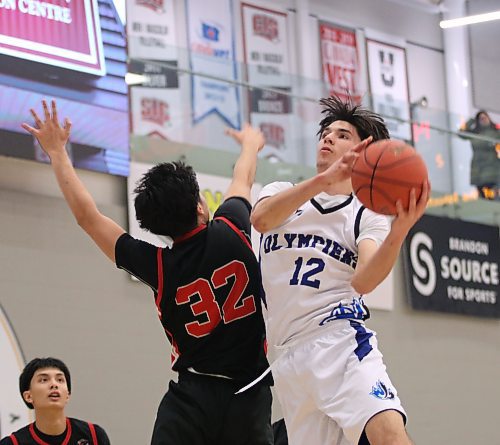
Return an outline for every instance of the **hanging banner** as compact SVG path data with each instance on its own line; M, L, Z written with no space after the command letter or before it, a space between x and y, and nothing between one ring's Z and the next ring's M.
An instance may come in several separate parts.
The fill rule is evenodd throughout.
M0 438L7 437L13 432L33 421L32 411L27 408L23 401L19 392L19 377L25 364L20 347L13 329L6 315L0 305L0 355L1 359L0 374Z
M219 115L230 127L241 129L241 119L239 109L239 97L237 88L234 84L237 78L237 72L235 60L235 52L231 0L186 0L186 8L190 63L191 70L197 75L192 75L192 92L193 124L197 123L207 116L213 113ZM216 80L221 77L224 81Z
M405 241L404 257L405 267L405 280L411 305L414 309L455 313L492 318L500 318L499 283L500 244L498 227L439 217L424 215L411 230Z
M287 15L282 13L244 3L242 3L243 29L243 37L245 56L245 61L247 68L247 80L251 85L287 88L291 87L290 65L288 51Z
M410 120L410 112L405 48L374 40L366 39L370 91L372 98L372 110L384 116L391 138L396 138L411 141L412 139Z
M187 116L183 114L183 107L181 101L181 92L177 89L161 89L141 87L133 87L130 89L131 103L132 129L132 134L137 135L142 135L177 141L183 141L183 130Z
M100 25L98 4L97 0L59 1L60 5L45 2L21 0L0 0L0 53L41 63L101 76L106 74Z
M173 0L127 0L127 24L128 50L129 58L170 61L177 60L178 56L178 46L176 38L175 16L173 8L174 4Z
M295 141L295 129L291 95L292 83L289 55L288 41L287 14L248 4L242 3L241 7L243 20L243 39L247 82L251 85L263 89L255 88L249 91L249 111L251 124L260 128L266 139L266 145L262 151L264 157L276 159L283 162L296 162L297 153L293 145Z
M360 87L360 70L355 30L324 22L319 22L319 29L320 49L323 77L324 81L328 86L330 96L337 96L343 100L351 98L357 103L361 103L362 93Z

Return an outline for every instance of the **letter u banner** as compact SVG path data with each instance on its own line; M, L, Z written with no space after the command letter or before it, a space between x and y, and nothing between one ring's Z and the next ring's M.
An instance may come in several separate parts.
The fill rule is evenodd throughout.
M499 287L499 268L500 250L499 231L498 227L433 216L424 215L411 230L406 239L404 247L405 281L411 306L415 309L454 313L491 318L500 318Z

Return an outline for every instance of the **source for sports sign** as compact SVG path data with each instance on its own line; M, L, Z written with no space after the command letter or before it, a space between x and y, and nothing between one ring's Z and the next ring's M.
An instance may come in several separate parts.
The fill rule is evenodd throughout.
M414 309L456 313L493 318L500 318L500 305L498 292L500 279L499 275L500 245L498 227L439 217L424 215L411 230L405 242L405 255L404 255L406 275L405 279L411 305Z
M0 53L29 60L101 76L106 74L104 59L97 0L0 0Z

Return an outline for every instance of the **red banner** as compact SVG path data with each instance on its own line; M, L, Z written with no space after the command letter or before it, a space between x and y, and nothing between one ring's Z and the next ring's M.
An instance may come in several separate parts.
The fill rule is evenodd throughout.
M69 69L100 75L105 75L105 68L97 0L0 0L0 53L12 56Z
M330 95L335 95L344 99L350 96L358 103L361 99L362 95L360 91L359 80L359 64L357 50L356 35L354 30L352 30L323 22L319 24L320 38L320 44L323 73L323 79L328 86Z

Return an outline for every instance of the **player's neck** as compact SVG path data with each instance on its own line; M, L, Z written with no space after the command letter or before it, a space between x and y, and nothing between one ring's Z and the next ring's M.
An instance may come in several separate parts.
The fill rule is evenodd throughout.
M38 410L36 413L36 417L35 424L37 429L43 433L49 435L59 435L63 433L66 429L66 416L63 410L59 410L55 411L51 409L52 410Z
M340 182L338 182L325 189L325 192L330 195L348 195L352 193L353 192L351 182L349 178L348 180Z

